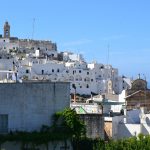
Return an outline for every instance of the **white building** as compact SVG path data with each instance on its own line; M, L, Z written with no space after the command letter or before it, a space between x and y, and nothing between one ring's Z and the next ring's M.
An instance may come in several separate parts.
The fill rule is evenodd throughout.
M71 93L76 93L82 95L100 94L104 93L119 94L121 93L123 89L130 87L130 80L124 77L119 76L118 69L114 68L110 65L106 65L99 63L94 62L90 63L85 62L84 57L80 54L75 54L71 52L65 52L61 53L63 58L62 57L62 61L59 61L56 42L55 44L50 41L45 41L26 39L19 39L15 37L10 37L10 26L7 21L4 26L4 37L0 36L0 70L12 70L16 72L18 80L22 79L39 80L63 81L71 82L70 89ZM3 78L5 79L6 73ZM8 59L8 62L5 60Z
M150 114L145 112L143 108L140 109L142 110L137 109L129 111L126 112L125 115L112 117L105 117L105 129L107 133L108 133L110 138L114 139L118 139L127 138L134 136L138 136L141 133L145 135L149 135L150 133Z
M8 62L12 62L12 63L4 63L7 61L3 59L0 59L1 64L0 62L1 70L2 68L6 70L8 70L6 69L12 70L11 68L15 68L15 70L18 74L18 78L21 79L28 79L32 80L33 79L57 81L64 81L71 82L70 86L70 90L73 94L76 90L76 93L83 95L83 94L87 95L91 95L91 93L100 94L104 93L119 94L123 91L122 90L127 88L131 85L124 80L127 78L123 78L118 75L118 69L116 69L111 66L106 66L101 64L95 63L88 64L88 63L81 61L71 61L67 62L54 60L50 60L46 58L34 57L30 57L29 55L25 57L27 58L22 58L22 60L18 59L9 59ZM13 61L15 62L14 67L13 67ZM6 64L9 64L9 68L8 65L6 68ZM76 87L76 89L73 88Z

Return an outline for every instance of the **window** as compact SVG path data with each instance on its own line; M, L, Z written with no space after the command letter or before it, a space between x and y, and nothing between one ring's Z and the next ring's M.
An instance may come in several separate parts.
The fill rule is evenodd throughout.
M5 42L5 40L2 41Z
M52 69L52 72L54 72L54 69Z
M42 76L44 74L44 70L42 70Z
M93 79L91 79L91 82L93 82Z
M29 72L28 68L26 71L27 75Z
M81 70L79 70L79 73L81 73Z
M82 86L79 87L82 88Z
M59 72L59 69L57 69L57 72Z
M54 57L54 54L52 54L52 57Z
M76 89L76 85L74 84L72 84L72 88Z
M87 75L89 75L89 72L87 72Z
M86 88L89 88L89 85L87 84Z
M0 133L7 133L8 131L8 114L0 114Z
M5 33L6 33L6 37L7 36L9 35L9 31L7 29Z

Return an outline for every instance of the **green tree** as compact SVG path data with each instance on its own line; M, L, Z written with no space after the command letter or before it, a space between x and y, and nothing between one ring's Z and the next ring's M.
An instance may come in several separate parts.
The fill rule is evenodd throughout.
M59 131L59 133L61 132L69 137L75 138L79 139L80 137L84 137L86 132L84 123L79 119L79 115L77 115L75 111L70 109L71 108L67 108L63 110L64 111L58 112L56 113L53 118L53 128L55 131Z
M59 132L63 137L64 135L64 144L66 148L66 145L67 147L66 140L69 139L72 141L72 145L73 147L75 146L76 148L73 148L77 150L79 149L79 142L81 138L81 137L85 137L85 134L86 132L84 123L79 119L79 115L77 115L75 111L70 109L71 108L67 108L65 109L61 112L57 112L54 116L53 128L53 132Z

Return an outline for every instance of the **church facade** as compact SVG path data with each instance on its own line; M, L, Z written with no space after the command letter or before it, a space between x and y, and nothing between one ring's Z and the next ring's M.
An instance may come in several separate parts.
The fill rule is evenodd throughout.
M133 81L132 84L131 89L126 90L126 97L125 97L127 104L127 108L128 110L141 107L146 107L148 111L149 109L150 111L150 89L147 88L147 81L139 78L139 79Z

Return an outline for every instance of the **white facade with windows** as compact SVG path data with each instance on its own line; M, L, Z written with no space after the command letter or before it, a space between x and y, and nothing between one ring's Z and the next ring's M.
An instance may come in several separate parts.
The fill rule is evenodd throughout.
M77 54L70 52L63 52L58 54L57 47L56 43L52 43L51 41L42 40L24 39L19 39L16 37L11 37L10 30L10 26L7 21L4 26L4 36L0 36L0 80L12 78L12 75L7 74L9 73L2 70L14 71L16 74L16 78L19 80L23 79L30 80L40 80L61 81L65 81L70 82L70 89L71 93L75 93L82 94L91 95L91 93L99 94L104 93L114 93L119 94L124 89L130 87L130 80L123 78L118 75L118 69L114 68L110 65L106 65L94 62L89 64L86 62L81 54Z
M118 75L118 69L114 68L110 65L105 65L94 62L89 64L81 60L79 61L70 60L66 62L64 61L50 60L46 58L32 57L30 55L26 55L26 57L21 60L16 57L17 58L9 59L0 59L0 65L2 70L12 70L17 72L17 79L19 80L23 79L36 80L40 80L61 81L70 82L70 89L71 93L75 92L82 95L91 95L91 93L99 94L106 93L112 93L119 94L123 91L122 90L127 88L130 87L130 82L131 82L128 78L122 77Z

